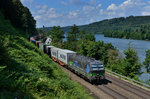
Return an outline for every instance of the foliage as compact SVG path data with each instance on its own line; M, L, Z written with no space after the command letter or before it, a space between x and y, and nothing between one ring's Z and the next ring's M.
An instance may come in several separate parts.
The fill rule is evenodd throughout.
M146 53L146 57L144 62L142 63L144 64L147 71L148 72L150 72L150 50L147 50Z
M77 44L78 43L76 43L79 38L79 32L80 32L77 26L74 24L71 28L69 32L67 34L67 42L64 44L68 45L66 46L68 50L69 49L75 51L77 50L77 46L76 48Z
M63 37L64 39L64 34L63 30L60 30L60 26L55 26L51 29L50 34L51 38L53 38L52 41L52 45L55 45L57 47L62 47Z
M72 29L68 32L67 39L68 42L72 42L77 41L78 37L79 31L78 27L74 24L71 28Z
M136 28L131 28L123 30L117 30L105 31L104 34L105 37L122 38L130 39L145 40L150 40L150 25L141 25L139 28L135 29Z
M91 98L87 93L86 95L85 89L69 79L67 75L45 54L41 51L33 44L31 43L26 39L27 35L23 30L19 29L16 28L11 25L10 21L5 19L3 15L0 10L0 53L0 77L1 81L0 82L0 99L36 99L61 98L68 99L72 98L77 99L84 99Z
M133 77L137 74L138 74L138 70L139 70L141 66L138 62L138 59L137 52L132 49L129 47L127 51L124 51L124 53L126 56L125 55L125 60L127 63L127 65L125 67L126 74L124 75L128 76Z
M1 0L0 6L0 10L1 8L3 13L4 13L5 17L5 19L9 19L10 21L15 27L25 31L30 35L36 35L37 31L36 30L36 22L32 16L32 15L27 7L24 7L20 1L21 0Z
M94 34L90 33L86 33L84 39L87 41L95 41L95 37Z
M113 50L109 51L109 57L108 61L107 68L109 68L113 71L122 75L127 76L131 78L136 78L134 79L138 80L137 75L139 72L140 67L141 69L141 64L138 63L138 59L136 51L132 50L134 49L128 48L128 50L124 51L125 57L126 58L122 58L117 51Z

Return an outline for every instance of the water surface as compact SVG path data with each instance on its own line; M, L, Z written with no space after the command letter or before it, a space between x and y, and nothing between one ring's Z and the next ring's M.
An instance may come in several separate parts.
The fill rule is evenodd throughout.
M137 51L137 54L139 58L139 62L142 63L145 59L145 53L146 55L145 51L150 49L150 41L138 40L124 39L114 38L104 37L104 35L102 34L95 34L96 41L101 40L99 41L104 41L104 43L112 43L112 45L118 49L124 57L123 51L128 49L129 45L130 42L130 47ZM150 74L146 73L144 73L140 75L139 78L141 80L145 82L146 83L150 78ZM141 72L144 72L146 69L142 67L141 70Z
M102 34L95 34L96 41L101 40L99 41L104 41L104 43L112 43L113 47L114 45L123 55L123 50L127 50L129 46L129 42L131 47L131 48L135 49L137 51L140 62L143 62L145 59L145 51L150 49L150 41L138 40L124 39L114 38L104 37L104 35Z

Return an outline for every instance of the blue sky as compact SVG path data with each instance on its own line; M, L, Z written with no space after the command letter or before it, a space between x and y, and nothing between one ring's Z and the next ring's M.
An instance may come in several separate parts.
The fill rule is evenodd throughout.
M37 22L37 27L48 26L62 26L60 27L66 26L70 26L74 24L81 25L88 24L94 22L100 21L100 20L113 18L118 17L126 17L132 15L137 16L141 16L150 15L150 0L21 0L22 3L29 8L33 16Z

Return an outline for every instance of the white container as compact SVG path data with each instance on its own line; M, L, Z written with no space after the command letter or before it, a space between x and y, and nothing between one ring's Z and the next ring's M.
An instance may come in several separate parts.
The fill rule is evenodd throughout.
M62 50L62 49L54 47L52 47L51 50L51 56L56 59L58 59L58 50Z
M46 46L46 52L47 54L52 51L50 50L55 46Z
M58 60L59 60L64 63L67 64L68 64L68 59L69 55L77 54L76 53L76 52L68 50L62 49L60 50L59 48L58 53Z

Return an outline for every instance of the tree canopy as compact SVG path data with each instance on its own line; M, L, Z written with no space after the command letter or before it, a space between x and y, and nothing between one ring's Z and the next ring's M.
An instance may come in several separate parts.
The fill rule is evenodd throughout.
M144 62L142 63L144 64L147 71L148 72L150 72L150 50L147 50L146 53L146 57Z
M0 10L1 8L5 16L5 18L10 20L13 26L15 26L15 27L23 30L27 33L30 35L28 36L32 36L37 34L36 26L36 22L33 17L31 13L27 7L24 7L20 1L21 0L1 0L0 6Z

